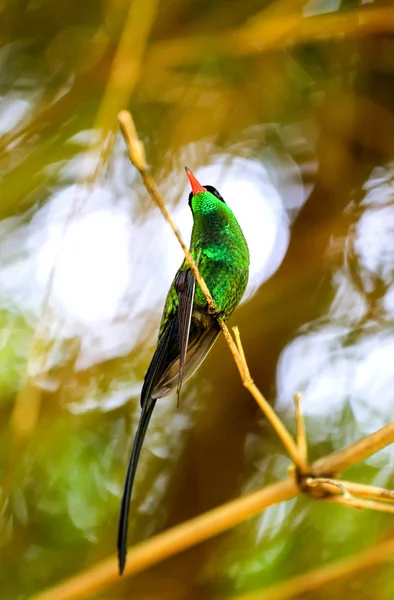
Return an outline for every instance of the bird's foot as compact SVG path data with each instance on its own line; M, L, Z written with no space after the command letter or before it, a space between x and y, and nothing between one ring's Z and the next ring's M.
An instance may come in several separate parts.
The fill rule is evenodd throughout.
M213 308L208 307L208 314L216 320L222 317L224 311L217 309L217 307Z

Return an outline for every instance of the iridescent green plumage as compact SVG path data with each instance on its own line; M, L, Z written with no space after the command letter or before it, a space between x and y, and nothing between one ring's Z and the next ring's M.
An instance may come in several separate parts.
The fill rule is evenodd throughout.
M217 313L213 315L209 313L206 299L188 267L187 261L183 262L172 283L167 297L160 326L157 347L145 377L141 395L141 415L134 441L126 477L120 515L118 538L119 567L122 574L125 565L128 515L129 503L138 460L147 428L157 399L166 395L177 388L179 393L182 382L189 378L202 363L220 332L217 316L227 320L241 300L247 285L249 269L249 251L241 229L233 213L213 186L201 186L190 171L186 169L192 188L189 200L194 222L190 247L190 251L215 302Z
M194 221L190 249L193 257L198 264L199 270L213 297L218 311L224 320L228 319L242 298L247 285L249 268L249 252L245 238L233 212L227 205L210 191L205 191L192 196L190 201ZM162 332L168 318L175 314L178 303L178 299L175 283L177 279L178 272L168 293L161 323L159 337ZM207 302L199 286L197 284L194 299L195 309L206 312ZM185 260L180 269L181 272L189 267Z

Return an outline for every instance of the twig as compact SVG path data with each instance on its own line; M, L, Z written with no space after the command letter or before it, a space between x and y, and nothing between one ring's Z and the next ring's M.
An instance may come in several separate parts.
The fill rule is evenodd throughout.
M299 454L301 461L301 472L306 473L308 466L308 451L306 433L305 427L305 423L301 409L300 404L301 396L298 392L294 396L295 413L296 423L296 437Z
M347 488L343 484L343 482L337 481L333 479L329 478L307 478L305 481L306 485L312 488L315 487L321 487L328 490L329 493L332 493L332 487L336 488L338 491L342 492L344 499L352 499L352 496Z
M314 487L321 486L329 492L333 494L332 486L340 490L345 498L354 498L354 496L361 496L365 498L372 498L381 501L382 505L394 502L394 491L384 488L342 480L339 481L334 479L317 477L318 478L312 478L310 477L305 479L305 484L310 487Z
M218 321L220 327L221 327L223 334L232 354L238 370L240 374L241 378L243 382L247 376L245 372L245 367L240 354L238 348L231 335L227 327L222 318L219 318Z
M216 310L214 301L202 276L189 250L186 246L177 228L166 207L154 180L148 172L143 144L138 137L135 124L129 111L121 111L117 117L128 149L130 160L140 173L145 186L151 197L160 210L176 236L182 248L187 261L193 274L207 301L209 309L213 314ZM300 468L299 452L293 439L262 394L252 380L246 362L238 331L238 348L222 318L218 318L218 323L222 330L227 343L234 358L244 386L256 400L269 420L285 447L293 462Z
M247 378L251 379L251 378L248 366L246 360L240 336L240 334L238 326L237 326L232 327L232 328L234 335L235 341L240 358L240 359L242 366L242 373L241 375L242 379L247 379ZM246 369L245 371L245 367L246 365Z
M349 558L342 560L333 562L323 567L308 571L307 573L294 577L282 583L277 584L258 592L250 594L234 597L233 600L286 600L321 589L326 585L368 569L370 569L387 560L394 554L394 537L380 543Z
M275 412L254 383L251 377L248 365L246 360L238 327L233 327L234 334L242 368L238 367L241 376L242 382L244 386L254 398L271 423L278 436L281 440L285 447L294 464L301 470L303 466L298 449L293 439L286 428L278 417Z
M318 476L327 476L327 474L338 474L342 472L394 442L394 420L392 422L375 432L369 435L364 437L345 449L335 452L328 457L324 457L314 462L310 470L311 474Z
M247 389L257 402L263 411L281 440L293 462L298 468L302 468L302 463L300 460L298 449L292 437L274 411L255 384L250 378L242 382L244 386Z
M339 495L327 497L327 501L334 502L353 508L360 509L366 509L389 513L394 514L394 505L386 503L379 502L357 498L349 495L346 497Z
M344 485L344 482L328 478L306 478L305 483L310 487L320 487L332 494L332 487L337 488L343 495L331 495L323 499L357 509L367 509L394 514L394 505L392 504L359 498L354 497L350 492L348 487Z
M347 489L352 495L362 496L368 498L373 498L388 502L394 502L394 490L390 490L385 488L377 487L365 484L360 484L358 483L341 480L341 482Z

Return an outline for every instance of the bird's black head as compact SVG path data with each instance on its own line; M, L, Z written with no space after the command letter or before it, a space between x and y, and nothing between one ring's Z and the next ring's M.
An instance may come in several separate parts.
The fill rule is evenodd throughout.
M222 196L221 195L215 187L210 185L204 185L205 190L209 192L215 196L222 202L226 204ZM191 191L189 195L188 202L188 203L191 208L191 202L194 195Z
M186 173L192 188L192 192L189 195L188 203L192 209L192 199L195 195L199 193L203 193L207 191L213 195L225 204L225 201L217 190L217 189L210 185L202 186L191 171L185 166Z
M196 179L191 170L185 167L186 174L188 177L192 190L189 195L189 205L192 209L192 200L193 196L202 192L208 192L213 195L224 204L226 204L225 202L217 190L213 185L203 185Z

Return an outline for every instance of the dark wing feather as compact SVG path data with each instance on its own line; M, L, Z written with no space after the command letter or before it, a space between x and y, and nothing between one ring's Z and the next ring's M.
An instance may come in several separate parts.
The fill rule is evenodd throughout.
M204 329L199 329L192 324L189 339L189 343L185 359L183 371L183 381L187 380L192 376L202 363L208 354L217 338L221 330L216 321L212 321L211 327ZM164 397L174 390L177 385L180 366L180 357L178 356L170 363L151 394L156 398Z
M137 466L142 446L152 413L156 403L156 398L151 398L152 392L167 366L174 341L174 337L178 337L176 316L167 323L159 341L155 352L145 377L141 395L141 414L136 434L133 443L129 462L125 480L120 512L118 531L118 541L117 545L118 549L119 570L122 575L124 568L126 559L127 547L127 537L129 506Z
M179 337L179 369L177 389L179 403L180 392L182 384L183 375L183 371L188 345L193 307L195 288L195 278L190 270L186 270L180 272L175 284L175 287L178 294L178 315Z

